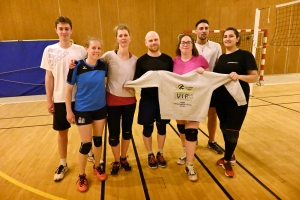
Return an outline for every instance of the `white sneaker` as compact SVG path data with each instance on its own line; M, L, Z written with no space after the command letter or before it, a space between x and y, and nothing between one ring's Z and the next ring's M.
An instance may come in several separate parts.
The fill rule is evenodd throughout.
M94 162L94 155L92 154L90 155L89 153L87 159L89 162Z
M66 166L60 165L57 169L54 175L54 181L56 182L61 181L64 177L65 174L68 170L67 164Z
M186 157L182 157L178 158L178 160L176 162L177 164L182 165L186 163Z
M186 165L185 170L185 171L188 175L189 180L192 181L197 181L198 179L197 174L194 169L193 165Z

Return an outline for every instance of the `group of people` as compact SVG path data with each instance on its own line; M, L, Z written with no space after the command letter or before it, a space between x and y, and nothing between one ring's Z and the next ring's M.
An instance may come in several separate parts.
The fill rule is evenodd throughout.
M60 16L55 23L55 29L60 42L45 48L42 60L41 67L46 70L45 80L46 92L49 113L53 114L53 129L58 131L58 147L60 158L60 164L54 175L54 181L62 180L68 168L66 160L67 156L68 130L71 124L77 124L81 140L78 163L79 169L79 175L76 188L81 192L88 191L88 182L85 171L88 155L93 148L94 158L93 174L101 181L106 180L107 176L103 169L103 163L101 159L102 145L102 135L106 118L108 124L109 134L108 141L110 145L115 159L110 174L117 175L122 167L126 171L131 171L131 166L127 160L127 153L132 135L132 127L136 104L135 89L123 86L126 81L138 79L149 71L161 70L182 75L194 70L201 74L209 71L226 74L234 81L239 80L248 102L250 92L248 83L256 82L258 76L256 63L251 53L237 48L240 41L239 32L234 28L229 28L224 32L223 41L227 52L222 54L220 45L207 39L209 32L209 24L207 20L203 19L197 22L195 27L197 36L196 42L189 34L183 34L179 38L174 59L160 51L160 37L155 31L149 31L145 38L145 44L148 49L147 53L138 58L129 52L129 45L131 40L130 31L126 25L119 25L114 29L117 45L117 49L102 54L102 48L101 41L96 38L88 38L85 48L81 46L71 43L72 23L68 17ZM211 98L207 121L209 136L208 147L220 154L224 153L221 147L214 141L218 116L225 143L225 156L216 163L224 167L226 176L231 177L235 176L231 165L235 160L234 152L242 124L246 115L248 104L239 106L223 85L215 90ZM143 126L143 140L148 152L148 164L149 168L166 167L167 163L163 155L163 150L167 130L166 126L171 119L161 119L160 110L162 104L159 100L157 87L141 88L141 96L138 111L138 124ZM183 152L176 163L181 165L186 164L185 171L188 175L189 180L196 181L198 177L193 165L193 160L196 147L199 122L185 119L176 119L178 129L182 143ZM152 134L156 123L158 148L155 156L152 147Z

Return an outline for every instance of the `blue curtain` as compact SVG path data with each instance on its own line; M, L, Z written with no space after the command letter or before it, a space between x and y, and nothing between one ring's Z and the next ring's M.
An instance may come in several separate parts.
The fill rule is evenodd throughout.
M41 61L43 52L46 46L53 44L58 42L58 40L38 40L34 41L16 41L0 42L0 98L3 97L24 96L45 94L45 88L44 84L45 74L45 70L40 68Z

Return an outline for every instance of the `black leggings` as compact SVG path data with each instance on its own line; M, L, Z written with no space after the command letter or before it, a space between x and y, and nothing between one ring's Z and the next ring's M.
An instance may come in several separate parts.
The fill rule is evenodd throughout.
M133 121L136 105L136 103L133 104L120 106L107 106L108 117L107 122L108 122L109 136L113 136L115 138L120 138L120 127L122 126L122 130L122 134L126 133L128 134L132 134L132 127ZM121 119L122 121L122 125L121 124Z
M219 102L216 102L216 110L218 117L220 121L220 128L222 131L224 139L225 145L225 152L224 159L228 161L230 161L235 149L236 148L239 135L239 132L241 128L247 112L248 106L248 104L247 104L243 106L238 106L236 102L217 101Z

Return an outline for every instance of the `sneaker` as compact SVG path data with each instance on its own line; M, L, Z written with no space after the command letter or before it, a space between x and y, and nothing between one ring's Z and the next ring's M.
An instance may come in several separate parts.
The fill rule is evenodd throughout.
M64 177L65 174L68 170L67 164L66 166L60 165L57 169L54 176L54 181L57 182L61 181Z
M226 176L231 178L234 177L234 171L233 171L231 162L224 162L224 158L222 158L218 160L217 163L219 165L223 167L224 170L225 168L225 174Z
M156 156L157 162L160 167L166 167L166 165L167 165L165 160L163 156L163 153L158 152Z
M89 162L94 162L94 154L90 155L89 153L87 159Z
M236 159L234 154L233 153L231 160L230 161L233 166L235 162L236 164Z
M117 175L119 172L119 168L120 170L121 166L120 162L113 162L112 164L113 166L110 173L112 174L110 175Z
M127 159L127 155L124 159L120 157L120 159L121 167L126 171L131 171L131 166L128 162Z
M107 177L102 167L100 166L102 165L100 165L95 168L95 164L93 167L94 173L94 175L96 175L98 179L98 180L102 181L106 180Z
M84 173L83 175L79 175L79 177L77 181L77 188L80 192L84 192L88 190L88 182L86 178L86 176Z
M154 155L154 154L150 154L152 155L148 155L148 165L149 167L154 169L155 167L156 169L158 164L156 159Z
M192 181L197 181L198 179L197 174L194 169L194 166L192 165L186 165L185 169L185 173L189 174L188 175L189 180Z
M186 157L182 157L178 158L178 160L176 162L177 164L182 165L186 163Z
M218 154L223 154L223 150L218 146L216 142L208 142L208 148L212 149L213 150Z

